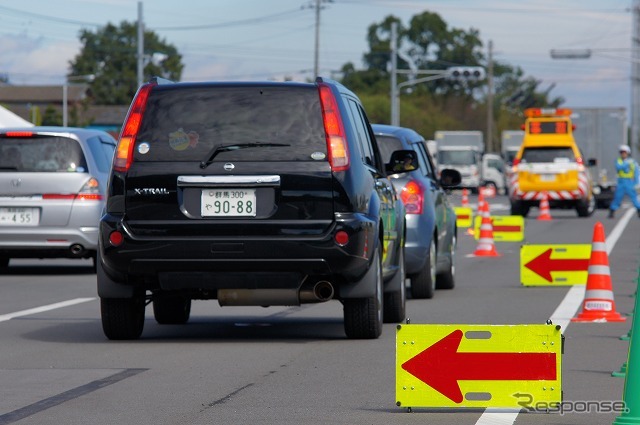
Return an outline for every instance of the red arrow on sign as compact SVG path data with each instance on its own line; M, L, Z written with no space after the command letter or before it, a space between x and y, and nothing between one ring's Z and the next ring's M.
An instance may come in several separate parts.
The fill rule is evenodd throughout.
M464 399L458 383L459 380L556 380L556 353L515 353L467 352L457 352L464 333L460 330L455 330L402 365L402 369L419 379L454 402L461 403Z
M551 254L553 250L550 248L524 265L524 266L540 276L549 282L553 281L551 274L552 271L588 271L589 259L551 259Z
M522 227L518 225L493 225L493 231L496 232L522 232Z

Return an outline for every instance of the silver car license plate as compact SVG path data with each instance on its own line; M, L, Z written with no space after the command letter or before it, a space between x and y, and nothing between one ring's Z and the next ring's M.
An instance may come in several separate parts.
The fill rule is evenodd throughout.
M256 216L256 193L255 189L243 188L226 188L222 189L202 189L201 202L201 213L202 217L251 217Z
M37 226L39 222L39 208L29 208L7 207L0 207L0 226Z

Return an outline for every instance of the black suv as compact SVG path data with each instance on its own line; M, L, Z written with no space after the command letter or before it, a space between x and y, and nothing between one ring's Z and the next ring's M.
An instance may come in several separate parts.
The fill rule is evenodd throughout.
M338 299L343 303L345 332L349 338L378 338L383 322L399 322L405 317L404 232L404 208L387 176L369 123L358 97L337 82L319 78L315 83L241 82L173 83L156 77L138 89L124 124L114 159L105 213L101 220L97 279L104 334L111 339L137 339L143 331L145 305L151 300L155 319L160 324L179 324L188 322L192 299L217 299L221 306L272 305L297 305Z

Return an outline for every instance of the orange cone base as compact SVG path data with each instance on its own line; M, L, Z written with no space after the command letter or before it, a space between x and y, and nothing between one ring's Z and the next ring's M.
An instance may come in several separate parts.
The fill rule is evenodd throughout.
M552 217L549 215L541 215L537 217L537 220L547 221L552 220Z
M584 311L574 318L571 319L572 322L625 322L626 318L621 316L618 312L614 311L597 311L590 310Z
M501 256L493 246L491 249L487 250L476 250L473 255L475 256L479 256L496 257Z

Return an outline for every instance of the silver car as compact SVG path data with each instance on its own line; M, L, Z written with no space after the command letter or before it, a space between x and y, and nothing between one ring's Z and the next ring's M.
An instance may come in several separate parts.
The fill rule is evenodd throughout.
M94 265L98 240L98 224L104 205L108 178L116 142L108 133L99 130L63 127L0 128L0 269L7 267L11 258L94 258Z

